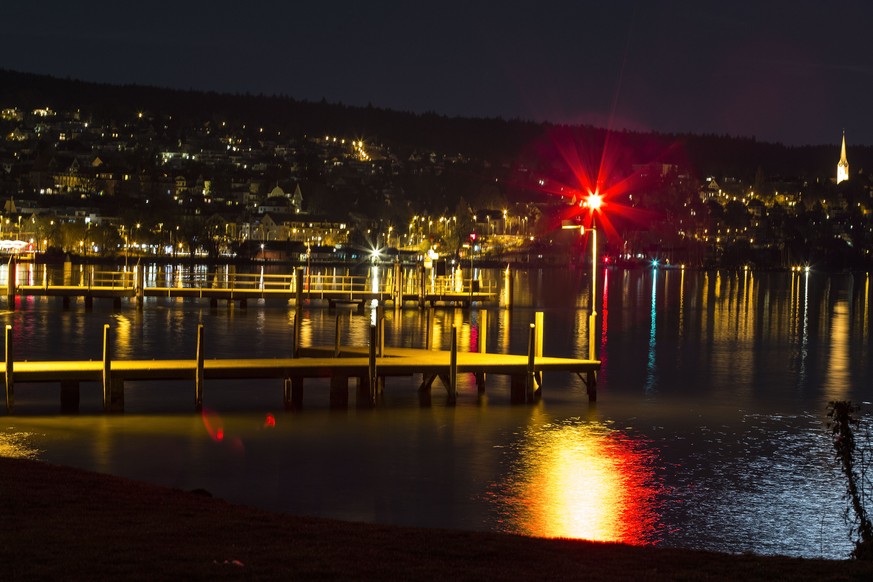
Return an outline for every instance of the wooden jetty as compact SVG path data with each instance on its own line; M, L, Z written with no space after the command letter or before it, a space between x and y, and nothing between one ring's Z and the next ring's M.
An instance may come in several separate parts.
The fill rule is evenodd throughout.
M102 359L93 361L15 361L11 326L6 326L3 374L7 414L14 412L16 386L25 383L59 383L61 387L61 411L67 413L78 412L81 382L95 382L102 385L104 412L122 412L124 408L124 384L128 381L184 380L193 382L193 401L197 411L203 407L205 381L216 379L272 379L281 381L283 405L288 410L302 409L304 379L330 378L330 407L341 408L348 406L350 379L357 379L356 404L360 407L375 407L386 377L421 375L422 381L418 388L424 400L428 399L434 382L438 380L446 387L449 404L457 400L458 373L470 373L475 375L479 393L484 393L486 375L508 375L511 379L511 401L515 403L534 402L542 395L542 372L561 371L577 374L585 383L589 401L596 401L596 375L600 368L600 361L547 357L541 355L542 338L537 336L536 326L531 323L527 355L490 354L485 352L485 337L482 333L479 352L457 352L457 330L452 327L451 350L384 348L384 330L378 325L371 326L369 344L366 348L340 347L338 333L335 348L298 348L299 326L295 319L295 357L206 359L203 350L203 325L198 326L196 351L194 359L132 360L114 360L111 355L110 326L104 326Z
M375 302L381 306L390 302L399 307L410 301L421 307L438 303L469 305L473 303L493 302L498 300L496 283L446 277L427 279L421 271L405 276L399 264L395 264L390 277L374 278L366 276L309 274L299 267L289 274L207 274L188 284L180 279L173 285L147 285L143 269L138 266L129 271L97 271L92 268L83 272L77 285L48 285L47 278L43 284L23 284L16 281L15 261L10 259L6 289L7 309L15 309L17 296L44 296L62 298L64 308L69 308L72 299L83 299L87 309L92 308L94 299L111 299L118 308L123 299L135 300L140 307L146 297L193 298L208 300L213 308L219 301L238 302L241 307L247 307L247 301L270 298L291 301L298 305L305 301L326 303L331 309L338 304L354 304L362 308Z

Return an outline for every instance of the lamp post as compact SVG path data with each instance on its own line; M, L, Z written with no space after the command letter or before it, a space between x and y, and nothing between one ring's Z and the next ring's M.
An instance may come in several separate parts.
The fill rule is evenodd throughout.
M598 257L597 248L597 234L594 216L595 212L601 208L602 202L602 197L597 194L589 194L584 203L589 209L591 213L591 226L587 228L591 234L592 262L591 285L591 291L589 301L589 357L590 360L597 360L597 314L596 307L597 285L597 261ZM582 235L585 231L585 227L572 221L562 221L562 229L579 229Z

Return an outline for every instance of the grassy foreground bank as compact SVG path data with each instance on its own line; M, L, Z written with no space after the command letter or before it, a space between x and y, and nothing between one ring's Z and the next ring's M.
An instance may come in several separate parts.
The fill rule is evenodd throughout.
M757 580L873 580L873 564L854 562L722 554L563 540L548 540L509 535L379 526L274 514L231 504L194 493L171 490L119 478L27 460L0 458L0 580L281 580L326 579L480 580L490 578L509 580L572 579L601 580L711 580L734 579Z

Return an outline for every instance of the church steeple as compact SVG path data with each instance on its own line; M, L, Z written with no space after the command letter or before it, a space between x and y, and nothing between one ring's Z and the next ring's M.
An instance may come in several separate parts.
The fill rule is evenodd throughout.
M849 179L849 167L846 152L846 146L845 131L843 131L840 160L837 165L837 174L836 183L838 184Z

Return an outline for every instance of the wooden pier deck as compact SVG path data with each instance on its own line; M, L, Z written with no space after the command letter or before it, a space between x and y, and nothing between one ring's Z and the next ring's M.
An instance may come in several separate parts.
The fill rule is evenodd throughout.
M537 356L534 327L532 323L528 355L513 355L457 351L456 329L452 330L452 349L448 351L394 348L378 348L377 326L372 327L368 348L308 348L298 350L298 358L254 358L204 359L203 354L203 326L198 327L196 358L192 359L138 360L112 360L109 325L104 326L103 359L94 361L14 361L11 326L6 326L6 359L1 374L5 387L7 413L14 413L15 386L25 383L61 383L61 412L77 412L81 382L102 383L104 411L121 412L124 408L124 383L130 381L187 380L193 382L192 398L196 409L202 408L205 380L240 379L281 380L283 405L288 411L302 408L304 379L330 378L330 407L347 407L349 400L349 379L357 378L357 406L374 407L386 377L422 375L419 392L428 397L433 384L438 378L447 390L449 402L454 403L457 397L457 374L470 373L475 375L479 392L484 394L487 375L508 375L511 379L511 400L516 403L536 401L542 395L542 372L560 371L577 374L586 384L589 401L596 401L596 375L601 366L599 361Z

